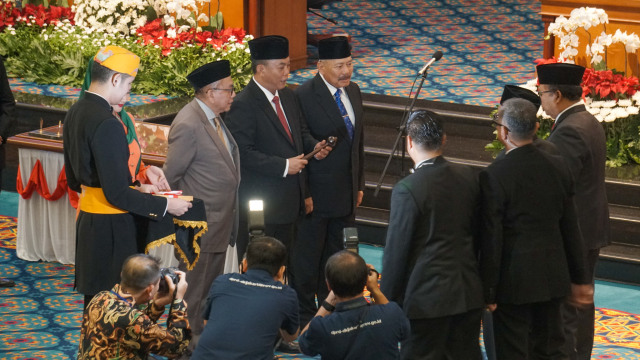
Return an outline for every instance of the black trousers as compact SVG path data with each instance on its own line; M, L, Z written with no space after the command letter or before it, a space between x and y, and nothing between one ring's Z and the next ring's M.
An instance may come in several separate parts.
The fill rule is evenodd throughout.
M318 309L315 299L317 293L318 303L322 302L329 294L324 275L324 268L329 257L339 251L344 249L343 228L355 226L355 219L353 215L342 217L335 217L331 218L316 216L312 213L301 219L298 229L298 235L292 251L292 271L296 280L291 283L296 291L298 296L300 311L300 323L302 328L313 318Z
M594 341L595 313L595 307L593 303L590 307L579 308L575 307L567 302L563 303L563 309L562 313L566 340L566 351L570 360L590 360ZM599 255L600 249L596 249L587 251L586 266L590 273L593 285L595 280L595 269Z
M497 308L493 314L494 322L495 340L497 360L567 359L565 348L565 338L562 323L561 312L564 298L560 297L549 301L526 304L504 304L498 303Z
M402 342L401 355L402 360L410 359L431 360L473 360L482 359L479 341L480 328L482 309L475 309L464 313L435 318L423 319L410 319L411 331L409 338Z

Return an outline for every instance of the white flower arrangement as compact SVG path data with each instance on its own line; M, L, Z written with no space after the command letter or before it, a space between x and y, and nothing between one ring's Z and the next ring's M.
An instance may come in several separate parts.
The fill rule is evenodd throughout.
M125 34L134 34L137 28L144 25L147 21L146 11L147 7L151 5L148 0L75 0L71 10L75 12L74 20L77 25L95 30L104 30L109 33L119 32Z
M110 32L118 32L126 34L135 34L137 29L147 24L147 8L152 7L157 16L162 18L165 25L172 28L177 26L177 33L188 31L194 28L198 30L198 22L209 22L208 14L198 11L200 7L211 0L174 0L170 1L164 0L76 0L72 8L75 13L74 21L78 25L88 28Z
M568 19L563 16L559 16L548 28L548 37L552 35L559 39L559 48L563 50L559 57L566 62L571 62L578 54L579 38L576 34L577 30L581 28L586 30L601 24L605 25L604 31L591 43L586 45L586 55L591 57L591 64L600 64L603 60L603 56L606 52L607 47L617 43L624 45L626 53L632 53L640 48L640 37L634 33L630 34L626 32L622 32L618 29L613 35L606 33L606 26L609 22L607 13L602 9L586 7L573 9ZM589 36L591 40L591 34L587 32Z

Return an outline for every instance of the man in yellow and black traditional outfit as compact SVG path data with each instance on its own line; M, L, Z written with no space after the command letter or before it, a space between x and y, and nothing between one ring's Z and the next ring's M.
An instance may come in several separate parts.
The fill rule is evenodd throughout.
M135 253L143 252L144 244L138 240L136 222L144 219L160 220L166 212L179 216L186 212L191 204L181 199L167 199L143 193L153 189L153 185L135 186L128 168L130 153L125 132L121 122L113 115L112 106L118 104L129 92L140 62L139 57L125 49L115 46L108 46L99 50L95 56L91 76L91 85L82 98L69 109L64 124L64 147L65 167L68 184L71 189L82 193L76 225L76 286L79 293L85 294L85 305L98 292L110 289L113 283L119 283L120 270L125 259Z

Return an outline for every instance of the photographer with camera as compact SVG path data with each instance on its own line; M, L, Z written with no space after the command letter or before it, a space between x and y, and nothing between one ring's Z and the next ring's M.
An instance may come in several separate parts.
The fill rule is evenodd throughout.
M202 316L207 321L191 360L223 359L228 360L271 360L274 356L274 345L279 334L284 341L290 342L296 339L299 333L298 302L295 291L283 283L287 253L285 245L274 237L255 237L249 242L245 257L242 262L241 274L231 273L218 276L212 284Z
M325 269L326 282L330 293L319 309L315 316L304 329L299 338L299 344L304 354L312 356L320 354L323 359L399 359L398 344L409 336L410 325L401 308L395 302L389 302L378 286L378 273L371 265L367 265L362 257L352 251L344 250L333 255L328 259ZM364 297L365 283L375 304L370 304Z
M83 318L78 359L146 359L150 353L173 358L183 353L191 341L191 330L187 319L186 304L183 299L188 286L183 272L170 269L161 269L158 258L143 254L136 254L127 258L122 267L120 284L116 284L111 290L98 293L87 306ZM157 323L167 304L171 304L166 329Z

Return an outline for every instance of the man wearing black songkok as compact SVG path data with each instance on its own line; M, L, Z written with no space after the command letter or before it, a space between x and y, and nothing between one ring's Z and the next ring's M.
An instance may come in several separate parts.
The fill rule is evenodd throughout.
M308 173L309 196L305 201L312 206L312 212L308 213L301 223L299 235L293 253L293 262L296 279L294 286L300 302L301 327L311 320L318 310L315 299L317 293L318 303L322 303L329 293L324 276L324 268L329 257L344 248L343 241L343 228L355 226L355 209L362 202L364 186L363 108L361 95L359 86L351 80L353 69L350 46L347 37L339 36L319 41L319 51L318 72L315 77L307 81L295 90L312 136L319 139L325 139L332 135L338 139L330 155L323 161L311 160L307 167Z
M585 68L577 65L558 63L539 65L537 69L539 83L538 90L544 111L555 120L548 140L557 146L558 150L564 158L575 181L575 200L579 223L583 237L587 270L592 281L592 290L596 264L601 248L610 244L608 203L605 186L606 139L603 128L596 118L588 112L580 100L582 95L582 79ZM563 314L565 325L565 331L570 359L590 359L593 345L595 308L592 301L586 309L566 304Z
M242 179L239 188L240 210L240 223L237 243L238 255L242 258L248 243L248 233L247 218L249 200L264 200L265 235L274 237L283 242L290 252L294 238L295 224L304 209L305 185L303 170L308 162L302 156L325 144L313 138L307 129L297 100L292 90L286 88L290 67L288 40L281 36L265 36L248 42L251 53L253 77L249 83L236 97L226 117L225 121L238 145L240 153ZM323 159L330 151L326 149L316 154L316 159ZM289 268L288 276L292 276Z
M240 180L240 164L238 148L231 134L220 118L220 114L228 111L235 96L233 80L230 76L230 64L228 60L220 60L203 65L189 74L187 78L195 91L195 99L183 107L172 122L168 140L169 144L167 158L164 165L164 172L171 187L203 200L207 216L208 231L201 236L199 261L191 271L187 271L187 266L183 260L180 264L181 270L185 271L187 281L192 283L185 293L185 298L191 310L189 320L194 338L189 348L194 349L204 326L201 315L205 300L211 285L217 276L223 273L229 243L235 243L238 225L237 200L237 191ZM237 260L231 268L237 269ZM230 253L235 253L235 249L230 249Z

